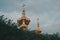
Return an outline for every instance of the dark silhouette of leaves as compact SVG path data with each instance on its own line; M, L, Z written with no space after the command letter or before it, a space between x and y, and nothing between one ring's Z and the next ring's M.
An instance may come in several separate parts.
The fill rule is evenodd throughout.
M12 20L10 18L8 21L6 17L5 19L3 14L1 17L0 15L0 40L60 40L60 34L58 32L55 34L43 34L45 33L39 34L38 35L34 32L36 31L27 31L27 32L23 30L16 28L19 27L15 24L17 23L12 23Z

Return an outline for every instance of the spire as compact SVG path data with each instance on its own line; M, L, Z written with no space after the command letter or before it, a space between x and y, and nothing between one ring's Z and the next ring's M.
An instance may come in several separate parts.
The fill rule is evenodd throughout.
M37 18L37 27L39 27L39 18Z
M22 9L23 7L22 15L25 16L25 4L23 2Z
M37 34L41 33L41 31L39 23L39 18L37 18L37 26L36 33L39 33Z
M21 19L20 17L17 21L20 27L20 29L28 30L28 26L30 22L30 20L27 16L26 18L25 11L25 4L23 3L22 9L23 7L22 14Z

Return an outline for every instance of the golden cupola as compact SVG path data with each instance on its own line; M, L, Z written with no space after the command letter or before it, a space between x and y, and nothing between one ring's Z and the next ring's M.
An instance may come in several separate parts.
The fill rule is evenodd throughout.
M25 9L25 4L23 4L23 7L21 19L20 17L17 21L20 26L20 28L25 29L23 30L28 30L28 27L30 20L27 16L26 18Z
M39 18L37 18L37 24L36 33L39 33L37 34L41 33L41 31L39 23Z

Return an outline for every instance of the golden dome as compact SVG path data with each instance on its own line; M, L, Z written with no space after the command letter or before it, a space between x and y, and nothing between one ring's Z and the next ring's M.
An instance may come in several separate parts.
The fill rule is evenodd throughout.
M24 21L23 19L23 22L21 26L22 28L26 28L27 26Z
M20 17L17 21L20 27L21 28L23 28L27 29L28 27L28 23L29 25L30 20L27 16L26 18L25 9L25 4L23 4L23 9L21 19Z
M39 23L39 17L37 20L37 24L36 33L41 33L41 31Z

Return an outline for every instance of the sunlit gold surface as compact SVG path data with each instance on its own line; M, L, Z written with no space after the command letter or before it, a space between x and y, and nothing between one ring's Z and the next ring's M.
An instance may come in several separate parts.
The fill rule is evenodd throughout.
M25 4L23 4L23 9L21 19L20 17L17 21L19 24L21 29L22 28L26 30L28 29L28 25L30 21L30 20L27 16L26 18L25 9Z
M36 33L41 33L41 31L39 23L39 17L37 20L37 24Z

